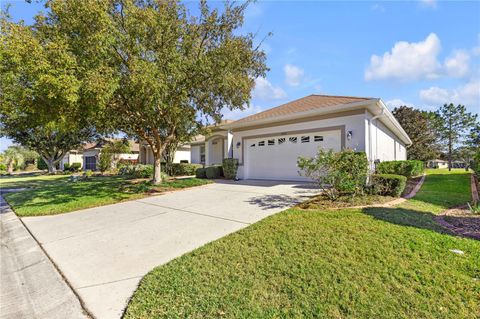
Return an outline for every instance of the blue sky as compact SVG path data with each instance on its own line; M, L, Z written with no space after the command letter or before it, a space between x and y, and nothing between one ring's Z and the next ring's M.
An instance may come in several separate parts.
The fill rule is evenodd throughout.
M268 56L267 63L270 69L266 78L258 79L250 108L245 111L225 111L225 117L236 119L314 93L324 94L380 97L391 107L401 104L412 105L421 109L434 110L444 103L451 102L465 104L470 112L480 113L480 1L450 2L429 0L392 2L374 1L329 2L323 1L261 1L251 5L246 14L244 31L258 34L259 41L271 31L272 36L266 38L262 45ZM23 19L30 24L33 16L43 7L41 3L26 4L22 1L11 1L10 13L15 20ZM0 149L4 149L9 143L2 139ZM197 5L190 1L189 7ZM222 4L215 1L214 6Z

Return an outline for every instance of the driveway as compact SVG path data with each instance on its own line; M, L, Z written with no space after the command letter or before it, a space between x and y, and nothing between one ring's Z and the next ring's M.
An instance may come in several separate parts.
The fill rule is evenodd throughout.
M36 217L25 217L23 221L64 275L82 300L88 311L98 319L119 318L142 277L156 266L163 264L209 242L227 235L306 199L318 191L307 184L267 181L249 181L240 182L220 181L213 184L142 199L54 216Z

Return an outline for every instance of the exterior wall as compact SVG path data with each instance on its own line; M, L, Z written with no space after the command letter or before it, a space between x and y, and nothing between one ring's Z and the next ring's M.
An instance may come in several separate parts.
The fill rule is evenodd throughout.
M139 160L139 163L144 164L153 164L154 162L154 158L153 153L149 147L144 150L146 151L141 150L140 155L138 154L127 154L130 155L136 155ZM186 148L179 148L176 153L174 157L174 163L180 163L180 160L186 160L190 162L190 149Z
M66 154L60 163L60 169L63 170L64 168L64 164L71 164L77 162L82 164L82 168L83 166L83 154L77 153L70 153L70 152Z
M200 151L201 146L199 145L193 145L191 146L190 159L190 163L199 164L201 164L201 160Z
M121 153L123 154L119 154L119 159L134 160L138 160L139 156L139 154L137 153Z
M371 142L371 151L366 153L370 161L377 161L406 160L407 156L406 147L404 143L383 124L379 118L372 120L371 119L372 117L370 113L367 113L367 118L371 120L371 125L370 131L371 135L371 139L368 138L368 132L367 135L367 146Z
M190 154L191 152L189 148L178 148L174 156L174 163L180 163L180 161L188 161L190 164L191 160L191 156Z
M345 132L352 131L352 136L350 140L345 138L345 147L358 151L365 151L365 113L360 114L341 117L289 124L278 126L268 127L242 131L233 131L233 141L232 145L233 153L233 158L238 158L240 165L238 171L238 178L244 178L243 153L244 146L243 141L246 137L271 134L272 135L290 132L311 130L312 131L319 130L325 128L343 126L345 127Z

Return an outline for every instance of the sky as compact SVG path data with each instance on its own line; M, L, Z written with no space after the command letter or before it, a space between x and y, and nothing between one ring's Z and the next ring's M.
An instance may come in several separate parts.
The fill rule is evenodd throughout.
M224 118L237 119L311 94L343 95L381 98L390 109L400 105L406 105L433 111L445 103L464 104L470 112L480 114L480 1L444 1L426 0L417 1L257 1L246 10L245 23L240 32L251 32L257 35L257 40L267 55L267 65L270 69L265 78L257 78L250 105L246 110L224 111ZM10 13L15 21L23 19L27 24L32 23L34 15L44 8L42 2L29 4L22 1L2 1L2 5L11 2ZM0 142L0 152L11 143L3 138ZM187 5L194 13L197 3L188 1ZM212 6L221 6L222 2L212 2Z

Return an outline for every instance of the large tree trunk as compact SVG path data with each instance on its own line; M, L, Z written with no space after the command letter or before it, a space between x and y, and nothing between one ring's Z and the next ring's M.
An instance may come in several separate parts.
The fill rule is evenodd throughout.
M45 160L45 161L47 165L48 171L48 173L55 174L56 172L56 164L55 164L53 159L49 159Z
M7 172L10 174L12 174L14 169L14 161L12 160L8 163Z
M157 153L154 152L154 169L153 180L153 184L159 184L162 182L161 171L161 155Z

